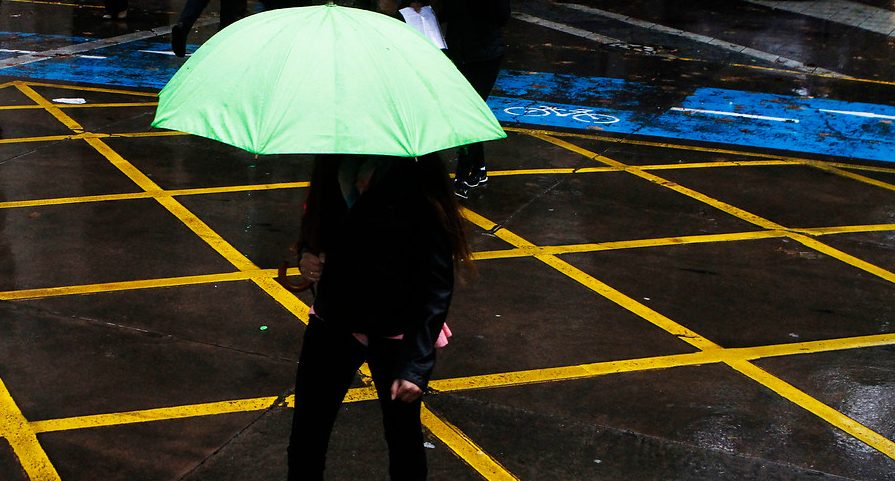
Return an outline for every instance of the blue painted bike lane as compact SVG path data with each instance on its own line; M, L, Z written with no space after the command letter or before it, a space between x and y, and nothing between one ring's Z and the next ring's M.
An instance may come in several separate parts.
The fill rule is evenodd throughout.
M606 133L639 135L684 141L713 143L860 159L895 162L895 106L711 88L698 88L677 104L659 111L649 105L660 93L656 86L615 78L574 76L565 74L513 71L502 71L488 104L501 123L536 128L557 128ZM182 64L184 60L171 56L168 43L142 40L96 49L89 55L75 55L1 69L0 75L31 79L98 84L109 86L161 89ZM0 58L8 58L36 48L46 49L94 40L89 38L35 35L0 32Z

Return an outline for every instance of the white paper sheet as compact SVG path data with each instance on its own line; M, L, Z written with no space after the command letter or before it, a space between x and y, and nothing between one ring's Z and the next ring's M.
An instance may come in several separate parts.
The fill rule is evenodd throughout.
M409 6L399 10L406 23L419 31L431 41L434 45L440 49L447 49L446 43L436 16L434 12L430 6L423 6L419 13Z

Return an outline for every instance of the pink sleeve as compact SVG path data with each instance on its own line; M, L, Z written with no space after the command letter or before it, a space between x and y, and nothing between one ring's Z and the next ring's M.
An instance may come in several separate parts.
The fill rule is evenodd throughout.
M437 348L441 348L445 347L448 343L448 338L452 337L452 333L446 322L442 328L436 341L434 345Z

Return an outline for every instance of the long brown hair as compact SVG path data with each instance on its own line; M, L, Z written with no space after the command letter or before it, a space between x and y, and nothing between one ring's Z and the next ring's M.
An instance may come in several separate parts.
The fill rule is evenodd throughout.
M449 239L457 266L464 266L471 268L471 254L467 239L463 217L460 213L460 207L453 192L453 188L447 168L438 153L431 153L420 157L416 160L416 165L419 170L421 186L427 198L436 211L442 226Z

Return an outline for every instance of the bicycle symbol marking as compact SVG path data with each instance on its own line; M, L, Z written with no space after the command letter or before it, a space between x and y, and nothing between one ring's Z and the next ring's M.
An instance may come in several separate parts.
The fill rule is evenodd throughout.
M541 117L553 115L557 117L570 117L576 121L584 123L601 124L612 124L620 121L619 118L609 115L596 113L593 109L581 108L568 109L544 105L534 107L516 106L505 108L504 112L511 115L516 116Z

